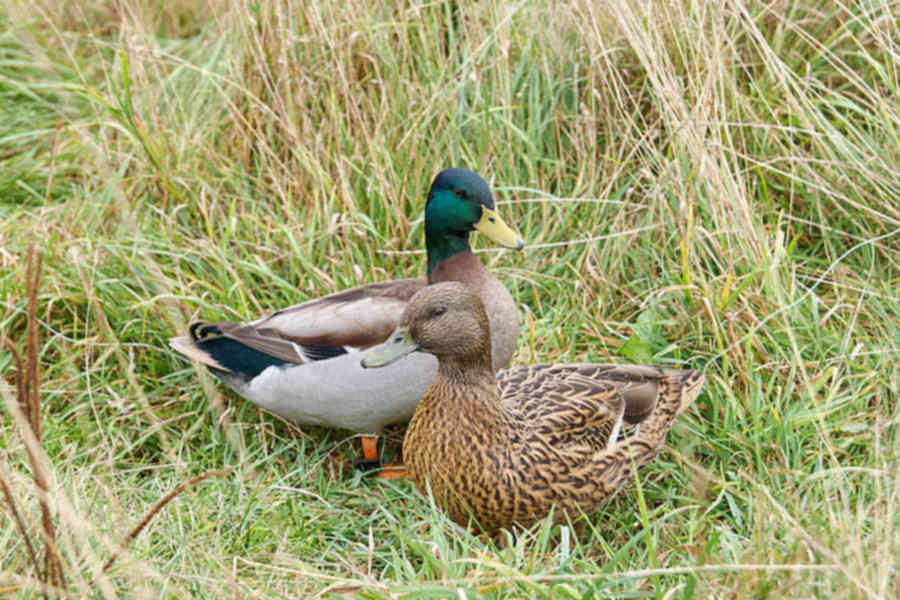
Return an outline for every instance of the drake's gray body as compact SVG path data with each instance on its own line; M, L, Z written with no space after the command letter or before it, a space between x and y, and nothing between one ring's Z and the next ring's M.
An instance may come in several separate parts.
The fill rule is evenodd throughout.
M386 425L408 421L437 371L437 359L429 355L421 355L386 368L384 373L363 369L360 365L360 353L350 353L324 361L317 361L304 364L268 367L261 374L249 381L225 372L218 377L239 395L266 410L298 424L323 426L374 435L379 434ZM365 393L360 394L360 386L365 386ZM333 377L337 371L341 377Z

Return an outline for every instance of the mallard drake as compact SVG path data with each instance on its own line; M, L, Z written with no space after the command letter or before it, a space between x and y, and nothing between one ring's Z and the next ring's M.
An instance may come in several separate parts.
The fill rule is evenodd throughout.
M492 369L509 364L518 332L518 312L509 292L470 251L469 232L476 230L503 246L522 250L524 241L498 216L489 186L477 173L464 168L450 168L439 173L432 182L425 207L425 237L427 256L427 279L404 279L366 285L295 305L249 323L221 322L196 322L189 326L189 334L169 340L174 349L201 363L239 395L266 410L295 423L345 429L363 434L363 457L357 464L368 470L379 465L376 439L385 425L407 421L437 371L437 359L424 354L381 371L362 370L357 352L383 342L395 327L410 298L427 284L453 280L469 286L487 308L491 331Z
M422 289L409 301L398 328L385 343L363 354L364 367L381 367L417 350L438 357L440 368L409 423L403 445L403 455L410 480L425 494L428 490L453 521L465 526L471 518L487 534L515 525L528 526L548 515L553 507L556 521L594 511L659 453L676 416L693 402L704 380L699 371L643 366L588 364L538 365L505 369L496 376L491 366L490 324L482 301L463 286L449 281Z

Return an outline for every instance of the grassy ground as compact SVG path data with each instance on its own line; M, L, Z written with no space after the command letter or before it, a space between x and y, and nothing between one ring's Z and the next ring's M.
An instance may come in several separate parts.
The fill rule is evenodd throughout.
M67 597L320 597L418 598L767 597L888 598L900 588L900 413L898 409L900 330L900 132L897 3L877 1L671 2L485 3L458 9L456 3L104 0L92 3L2 1L0 21L0 330L24 356L26 332L26 250L32 243L45 254L37 304L43 445L30 456L12 418L4 416L0 430L0 473L9 490L0 527L0 595L39 596L34 558L44 546L34 464L48 481L47 500ZM514 362L621 361L689 364L706 372L705 391L669 435L670 449L584 528L538 527L501 548L449 525L409 484L366 481L349 468L356 442L345 432L293 428L233 396L173 353L165 342L195 317L245 318L355 284L423 273L421 213L430 177L451 164L474 167L494 185L506 221L517 225L529 245L523 254L489 251L481 255L520 303L523 325ZM26 380L7 346L0 353L4 405L14 409L14 386ZM207 470L225 470L185 488L156 513L154 503ZM147 526L130 541L125 535L150 514ZM29 534L30 547L15 520L12 505Z

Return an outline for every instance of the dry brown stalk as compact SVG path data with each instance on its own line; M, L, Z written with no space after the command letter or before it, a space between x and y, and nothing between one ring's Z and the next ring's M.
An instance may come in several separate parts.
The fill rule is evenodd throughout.
M40 417L39 378L38 352L39 342L37 316L37 296L43 260L43 253L39 251L35 259L34 246L29 246L26 267L27 293L27 312L25 382L26 390L25 401L27 406L30 423L38 441L42 441Z
M43 259L43 253L39 251L35 254L33 246L29 246L26 266L27 300L26 358L25 363L25 396L24 400L30 425L38 444L42 444L42 430L40 417L39 372L39 340L37 314L37 299ZM28 453L33 466L34 481L40 491L39 496L42 518L42 526L45 542L44 581L52 586L61 587L63 578L62 567L58 553L54 551L56 546L55 529L47 497L48 483L43 476L43 471L37 467L37 458Z

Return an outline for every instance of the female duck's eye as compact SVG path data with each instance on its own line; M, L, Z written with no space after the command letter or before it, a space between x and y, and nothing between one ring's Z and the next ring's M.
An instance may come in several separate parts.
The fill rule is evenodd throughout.
M439 306L432 309L430 316L433 318L437 317L445 313L446 309L444 306Z

